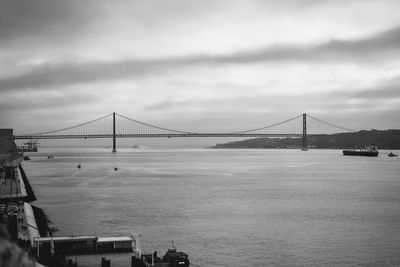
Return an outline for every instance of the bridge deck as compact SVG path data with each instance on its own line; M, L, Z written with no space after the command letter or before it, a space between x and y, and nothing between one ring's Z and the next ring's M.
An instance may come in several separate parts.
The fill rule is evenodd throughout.
M166 134L116 134L115 137L118 138L157 138L186 137L301 137L303 134L260 134L238 133L177 133L168 133ZM17 140L28 139L77 139L100 138L113 138L113 134L94 134L89 135L17 135L13 137Z

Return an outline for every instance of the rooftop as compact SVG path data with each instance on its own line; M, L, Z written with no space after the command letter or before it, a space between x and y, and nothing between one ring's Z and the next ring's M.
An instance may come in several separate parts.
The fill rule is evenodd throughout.
M96 240L98 244L99 243L116 242L131 242L134 240L133 237L129 236L109 237L98 237L94 235L85 235L81 236L69 236L59 237L61 236L55 237L38 237L34 238L35 241L39 242L43 242L60 241L83 241Z
M73 236L55 237L38 237L34 238L34 241L41 242L60 241L76 241L93 240L97 240L98 238L97 236L91 235L88 235L84 236Z
M97 241L97 243L106 242L122 242L127 241L132 242L134 239L130 236L123 236L119 237L99 237Z

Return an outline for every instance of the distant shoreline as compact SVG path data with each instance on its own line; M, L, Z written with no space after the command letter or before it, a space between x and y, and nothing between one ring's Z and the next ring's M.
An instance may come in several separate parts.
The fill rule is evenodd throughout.
M358 148L364 148L364 147L375 143L379 149L400 149L400 130L364 130L359 132L332 134L333 135L313 134L307 135L307 140L308 148L313 149L335 149ZM295 138L262 138L246 139L246 140L217 144L210 148L216 148L257 149L300 149L302 146L302 139L300 136Z

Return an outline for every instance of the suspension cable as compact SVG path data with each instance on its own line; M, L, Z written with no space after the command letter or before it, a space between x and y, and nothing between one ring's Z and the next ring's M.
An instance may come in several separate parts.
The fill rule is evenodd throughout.
M93 123L106 118L112 115L112 114L112 113L99 118L86 122L73 126L56 130L49 131L40 133L30 134L25 134L28 135L42 135L55 133L59 132L73 129Z
M302 116L303 115L298 115L298 116L291 118L281 122L266 126L258 128L246 130L235 132L229 133L232 134L236 134L247 133L256 131L270 128L292 121Z
M355 130L343 127L327 122L312 116L307 114L307 117L309 117L315 120L324 124L329 125L336 128L343 130L349 131L351 132L355 132Z
M102 117L70 127L54 130L40 133L30 134L25 134L27 135L36 136L56 133L73 129L87 125L104 119L113 115L112 113ZM132 119L128 117L116 113L119 117L138 124L156 129L167 131L175 133L186 134L194 134L194 132L181 131L157 126L147 123ZM302 116L302 114L295 117L267 126L251 129L233 132L229 132L225 134L244 134L271 128L297 119ZM328 125L346 131L355 132L355 130L339 126L317 118L307 114L307 116L314 120L324 124L324 125ZM104 124L101 124L102 129Z
M157 126L150 124L135 120L130 118L116 113L118 116L125 119L142 125L154 128L161 130L163 130L178 133L187 134L191 134L193 133L189 132L174 130Z

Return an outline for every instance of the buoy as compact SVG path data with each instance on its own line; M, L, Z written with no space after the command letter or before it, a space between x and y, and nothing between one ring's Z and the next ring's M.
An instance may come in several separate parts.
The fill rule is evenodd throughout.
M77 166L78 170L79 169L81 168L81 161L79 156L79 162Z

